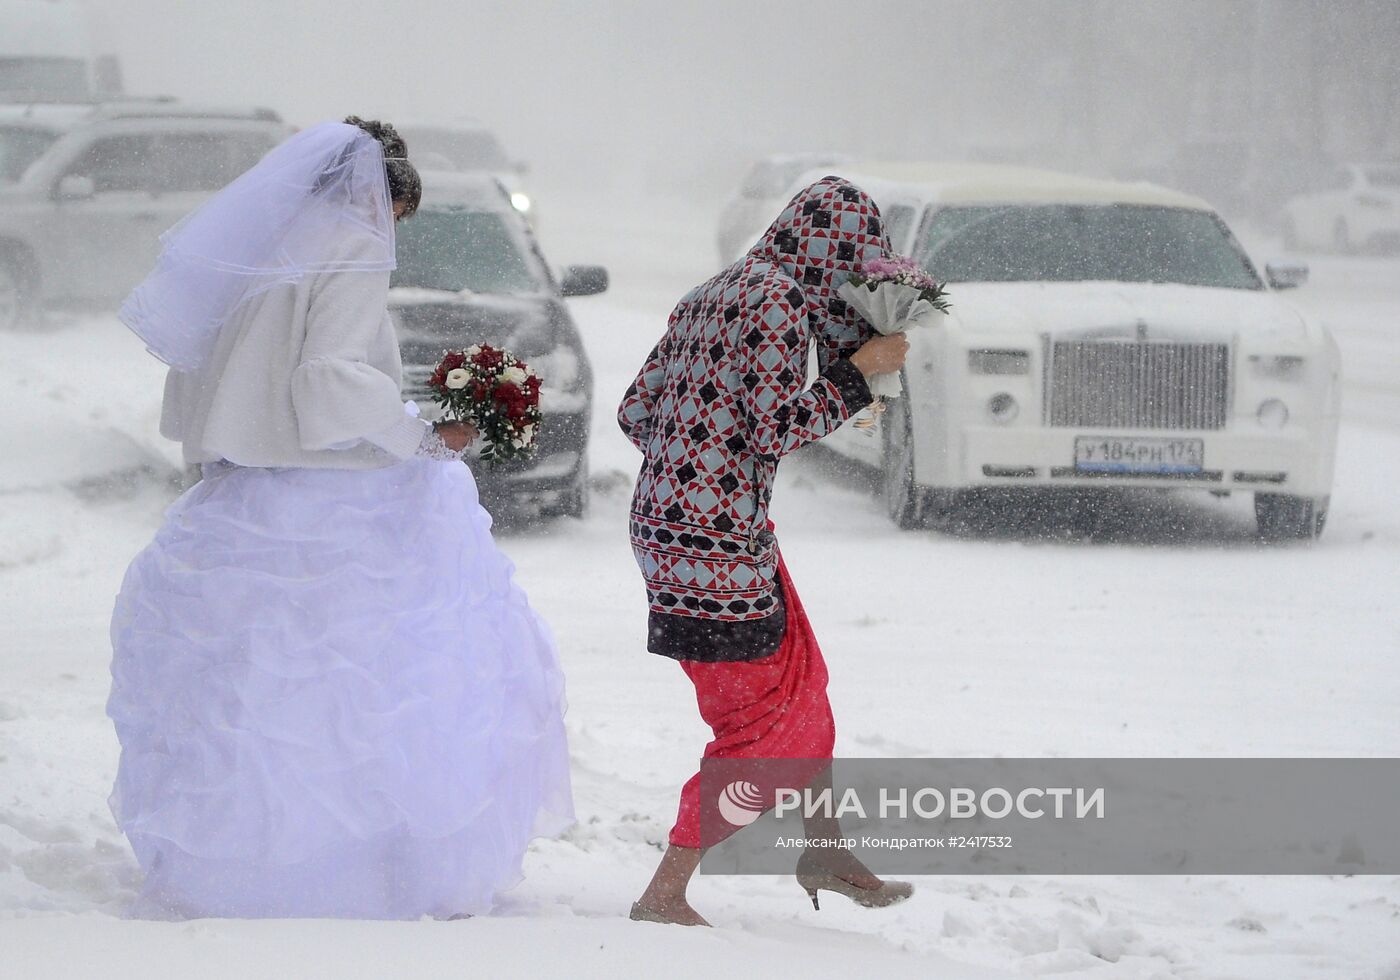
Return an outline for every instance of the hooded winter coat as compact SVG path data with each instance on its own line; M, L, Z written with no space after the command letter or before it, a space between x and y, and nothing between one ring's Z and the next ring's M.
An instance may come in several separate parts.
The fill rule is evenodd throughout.
M781 457L832 432L872 400L863 375L847 358L872 335L869 326L838 296L837 289L859 266L891 250L877 206L861 189L838 177L826 177L798 193L747 255L683 297L670 316L666 332L627 391L617 416L624 433L645 455L630 511L630 539L646 585L650 612L649 650L681 660L753 660L776 651L783 634L782 597L776 586L777 542L768 528L768 507L776 468ZM814 344L820 376L807 387L808 355Z

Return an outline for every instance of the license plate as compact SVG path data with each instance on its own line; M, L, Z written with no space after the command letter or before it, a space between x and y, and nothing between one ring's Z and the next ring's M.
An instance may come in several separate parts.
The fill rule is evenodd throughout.
M1196 438L1150 438L1082 436L1075 439L1075 467L1077 471L1112 473L1195 473L1203 470L1203 440Z

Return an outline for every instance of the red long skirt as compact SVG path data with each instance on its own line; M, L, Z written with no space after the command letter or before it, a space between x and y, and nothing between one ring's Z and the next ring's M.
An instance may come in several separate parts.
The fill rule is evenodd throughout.
M777 652L760 660L733 662L678 661L695 687L700 715L712 729L715 737L704 749L704 758L782 758L830 760L834 749L834 721L827 696L828 671L803 607L780 554L777 570L786 606L785 637ZM701 848L701 777L698 772L682 788L677 821L670 834L671 845Z

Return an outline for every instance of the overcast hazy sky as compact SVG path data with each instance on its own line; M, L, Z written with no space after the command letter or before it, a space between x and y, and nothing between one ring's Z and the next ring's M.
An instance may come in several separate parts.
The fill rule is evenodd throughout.
M402 0L394 4L315 0L240 0L233 4L180 0L92 0L106 15L132 91L268 104L298 124L352 112L389 118L472 115L493 123L545 181L664 186L700 178L714 188L732 181L754 155L778 150L832 147L872 157L933 157L1028 145L1064 164L1163 153L1177 137L1281 128L1298 143L1362 144L1400 113L1400 3L1395 0L822 0L516 0ZM1355 83L1324 95L1340 122L1326 132L1300 105L1313 70L1359 72ZM1331 46L1322 66L1310 64L1305 47L1314 37Z

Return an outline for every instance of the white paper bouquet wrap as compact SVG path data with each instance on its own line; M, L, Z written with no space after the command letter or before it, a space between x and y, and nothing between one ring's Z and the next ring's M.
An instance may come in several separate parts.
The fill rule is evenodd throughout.
M933 322L934 317L943 312L934 301L924 298L925 288L889 281L855 283L847 281L839 289L839 295L845 300L882 335L902 333L911 328ZM893 398L902 395L902 383L897 373L875 375L870 379L869 388L874 398Z

